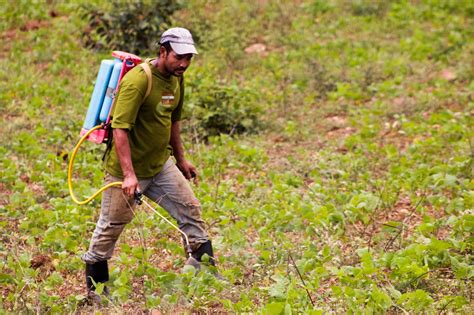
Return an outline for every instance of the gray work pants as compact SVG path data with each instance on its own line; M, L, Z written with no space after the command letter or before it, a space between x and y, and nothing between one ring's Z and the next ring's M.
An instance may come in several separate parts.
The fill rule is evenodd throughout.
M188 237L192 250L196 249L209 239L204 227L204 222L201 217L201 207L188 182L170 158L165 164L162 170L152 178L139 180L140 187L144 195L157 203L169 213L177 222L179 227ZM101 211L88 251L82 256L82 260L90 264L111 259L115 245L126 224L132 220L133 212L131 206L134 210L135 204L134 199L127 199L120 187L113 187L104 191L102 198ZM123 180L106 173L105 184Z

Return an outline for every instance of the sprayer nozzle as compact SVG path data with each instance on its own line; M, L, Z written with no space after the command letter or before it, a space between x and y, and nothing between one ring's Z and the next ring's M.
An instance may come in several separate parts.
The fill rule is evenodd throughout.
M192 256L192 252L193 252L190 245L188 244L186 244L185 247L186 253L188 257L191 257Z

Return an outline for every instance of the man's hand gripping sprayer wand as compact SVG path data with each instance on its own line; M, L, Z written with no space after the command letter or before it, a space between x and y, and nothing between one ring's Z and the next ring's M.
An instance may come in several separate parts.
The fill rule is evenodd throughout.
M90 130L82 136L74 148L71 155L68 166L68 186L70 195L72 199L76 204L83 205L88 203L94 199L105 190L111 187L117 186L121 187L123 182L118 181L110 183L102 187L91 196L82 201L78 200L73 191L72 182L72 171L73 163L79 149L83 142L87 139L90 134L99 129L104 128L104 125L98 125ZM192 256L192 252L188 237L182 230L170 221L155 209L147 202L143 198L143 194L137 190L135 193L135 201L139 206L143 203L156 214L162 218L166 222L184 236L185 244L185 248L188 260L195 260Z

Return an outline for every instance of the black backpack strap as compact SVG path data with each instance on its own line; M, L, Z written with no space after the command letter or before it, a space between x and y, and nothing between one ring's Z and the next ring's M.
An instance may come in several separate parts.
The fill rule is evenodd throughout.
M105 149L102 157L102 161L105 161L105 158L107 154L111 149L113 141L113 130L111 126L111 122L110 122L103 127L107 129L108 129L108 137L106 143L106 149Z

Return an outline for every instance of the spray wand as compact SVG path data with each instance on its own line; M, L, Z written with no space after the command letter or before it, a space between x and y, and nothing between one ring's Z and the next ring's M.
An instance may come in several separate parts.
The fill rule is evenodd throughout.
M192 257L192 252L188 237L185 233L174 224L170 221L164 216L151 206L148 202L143 199L143 195L140 191L136 191L134 195L135 202L139 205L144 204L156 214L159 216L166 222L175 229L182 234L185 240L185 249L188 257Z

